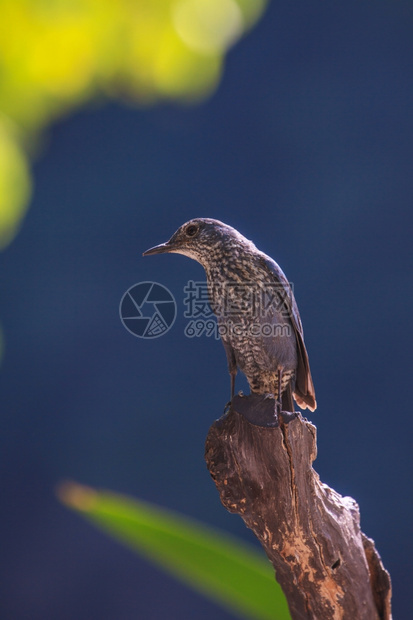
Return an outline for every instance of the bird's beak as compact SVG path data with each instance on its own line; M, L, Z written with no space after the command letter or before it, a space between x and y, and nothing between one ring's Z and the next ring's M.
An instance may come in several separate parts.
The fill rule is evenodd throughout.
M169 242L167 242L153 247L147 250L143 253L143 256L146 256L156 254L167 253L173 251L173 245Z

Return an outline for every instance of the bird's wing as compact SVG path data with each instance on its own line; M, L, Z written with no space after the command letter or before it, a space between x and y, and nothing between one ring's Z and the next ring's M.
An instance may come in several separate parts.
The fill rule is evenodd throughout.
M296 378L294 390L294 397L298 405L302 408L308 408L313 411L316 409L316 405L315 392L310 369L308 356L304 342L302 325L297 305L291 286L282 270L276 262L270 257L262 253L260 259L263 265L271 274L275 278L276 282L281 284L283 291L283 303L290 319L295 333L297 345L297 365Z

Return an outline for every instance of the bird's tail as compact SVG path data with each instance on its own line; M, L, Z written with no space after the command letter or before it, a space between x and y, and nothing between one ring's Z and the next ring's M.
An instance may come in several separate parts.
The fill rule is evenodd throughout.
M293 392L294 398L300 408L305 409L307 408L313 411L317 408L314 386L311 374L308 357L303 338L301 333L297 333L297 346L298 360L295 383Z
M311 375L308 370L307 381L307 392L305 394L298 389L296 384L293 395L296 402L300 408L305 409L309 409L313 412L317 407L317 405L315 397L315 393Z

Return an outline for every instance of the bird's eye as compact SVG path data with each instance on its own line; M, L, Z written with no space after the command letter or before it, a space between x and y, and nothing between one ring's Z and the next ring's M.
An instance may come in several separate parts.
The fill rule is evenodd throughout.
M189 225L186 229L186 231L185 232L188 237L194 237L198 231L198 227L195 225Z

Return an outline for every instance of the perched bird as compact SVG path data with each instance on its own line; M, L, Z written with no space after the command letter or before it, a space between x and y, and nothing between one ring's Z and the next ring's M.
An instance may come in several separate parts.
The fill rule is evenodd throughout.
M231 381L231 399L234 395L235 377L238 368L246 375L252 394L273 394L277 400L279 410L293 411L292 395L300 407L314 411L316 407L315 395L300 317L292 289L279 265L233 228L217 220L205 218L196 218L182 225L167 242L151 248L144 252L144 256L163 253L179 253L198 261L205 269L211 306L218 318L218 329L226 352Z

